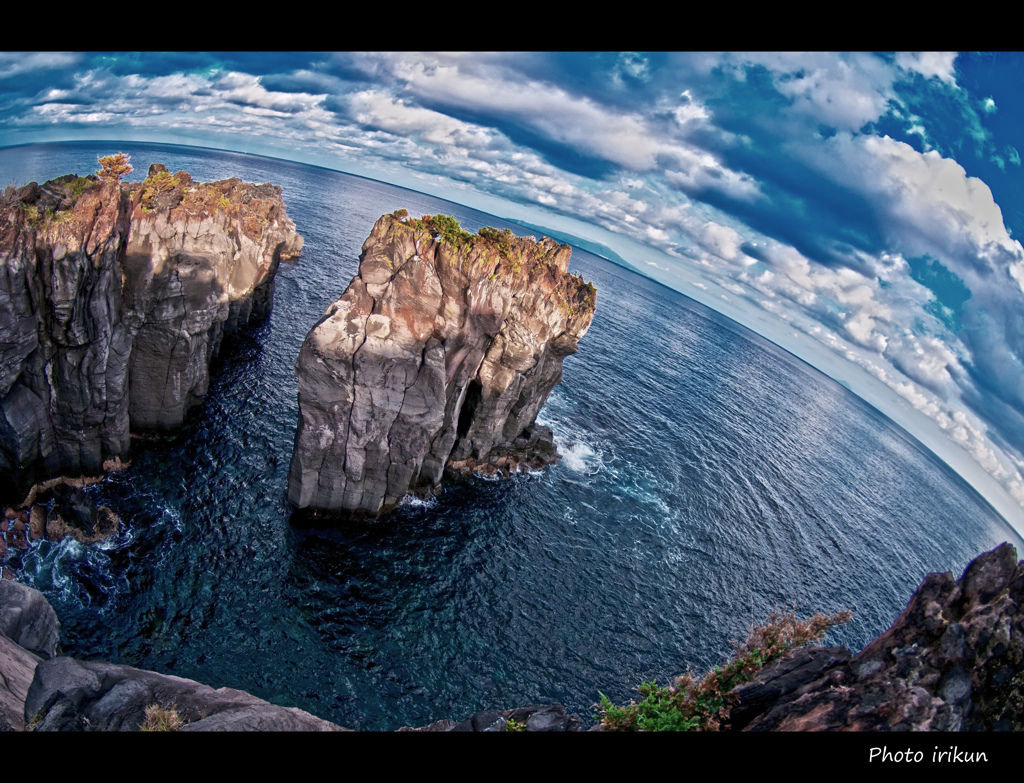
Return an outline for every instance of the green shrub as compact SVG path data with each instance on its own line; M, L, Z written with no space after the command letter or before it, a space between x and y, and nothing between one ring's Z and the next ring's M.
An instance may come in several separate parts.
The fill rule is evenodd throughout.
M95 173L100 177L100 179L120 182L122 178L133 171L133 167L130 164L130 156L120 152L113 155L98 158L101 169Z
M690 674L679 677L671 687L658 686L656 682L642 683L638 689L643 699L624 706L615 706L604 694L600 694L599 719L607 730L643 731L666 731L717 730L728 717L731 691L737 686L753 679L764 666L786 654L789 650L821 639L830 627L850 621L852 613L848 610L830 616L817 614L806 620L798 620L793 613L773 612L764 624L751 629L745 642L724 666L716 667L696 683Z

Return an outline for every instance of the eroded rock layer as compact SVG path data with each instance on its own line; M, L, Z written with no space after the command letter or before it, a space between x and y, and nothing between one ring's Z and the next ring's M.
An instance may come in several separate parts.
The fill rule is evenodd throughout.
M47 203L57 204L57 187L29 185L19 191L20 198L0 211L0 468L13 469L38 462L47 474L76 474L101 472L103 460L128 452L129 436L127 367L132 343L122 321L122 260L129 227L129 198L114 182L91 183L70 208L52 210L47 220Z
M306 338L297 362L300 416L289 481L289 498L298 507L375 513L395 505L412 488L438 484L446 464L466 470L543 464L557 457L549 431L535 424L537 413L561 378L563 357L575 353L593 318L596 296L593 286L567 271L571 248L544 237L540 242L485 228L476 237L463 232L449 216L405 219L402 211L379 219L363 246L359 273Z
M120 185L116 181L70 175L43 184L6 189L0 198L0 469L36 477L94 475L128 455L130 430L172 428L207 390L209 364L226 330L267 315L272 301L274 273L281 258L299 254L302 243L286 213L278 186L244 184L238 178L209 184L194 183L186 172L171 173L155 163L144 182Z

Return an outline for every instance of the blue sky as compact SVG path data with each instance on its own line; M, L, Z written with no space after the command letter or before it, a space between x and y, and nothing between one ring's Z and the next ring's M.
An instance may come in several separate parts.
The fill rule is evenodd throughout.
M648 274L751 327L839 380L898 421L977 487L1020 531L1024 529L1024 250L1024 195L1019 185L1024 144L1024 55L1017 53L496 53L444 54L302 53L46 53L0 53L0 146L59 140L114 139L193 144L283 157L373 177L602 242Z

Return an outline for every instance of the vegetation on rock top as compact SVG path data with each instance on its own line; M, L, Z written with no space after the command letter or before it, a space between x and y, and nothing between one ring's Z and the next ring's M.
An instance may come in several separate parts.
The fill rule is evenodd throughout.
M679 677L671 687L658 686L655 681L640 684L638 689L643 698L639 703L632 701L627 706L615 706L604 694L600 694L599 718L606 730L631 731L717 731L729 717L730 695L734 688L753 679L765 666L799 647L820 640L832 626L850 621L852 613L847 610L833 615L816 614L807 620L798 620L793 613L773 612L764 624L750 629L746 640L724 666L716 667L697 681L688 673Z
M464 271L469 272L471 267L491 265L498 260L489 278L493 281L501 277L521 279L551 272L562 278L559 270L552 266L553 250L563 246L547 238L538 241L531 237L516 237L510 229L499 229L489 226L481 227L475 235L463 229L457 219L448 215L424 215L420 218L411 218L407 209L397 209L392 214L393 219L414 230L425 230L439 242L461 253ZM568 273L556 293L559 307L571 318L583 312L592 312L596 305L596 288L577 274Z
M144 721L139 730L146 732L155 732L176 731L186 724L180 716L174 706L166 707L159 704L151 704L146 707L144 713Z
M100 179L112 181L119 183L126 176L134 170L130 162L130 156L124 153L119 152L112 155L98 158L101 169L95 173Z

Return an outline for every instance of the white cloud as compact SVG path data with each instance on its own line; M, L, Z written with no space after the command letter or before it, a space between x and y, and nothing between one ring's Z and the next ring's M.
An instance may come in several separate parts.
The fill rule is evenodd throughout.
M897 54L895 60L898 66L907 71L919 73L926 78L936 78L951 85L956 86L954 62L957 56L956 52L920 52L912 53L902 52Z
M78 53L64 52L49 52L35 53L13 52L0 52L0 80L24 75L36 71L63 69L72 68L81 61L82 55Z

